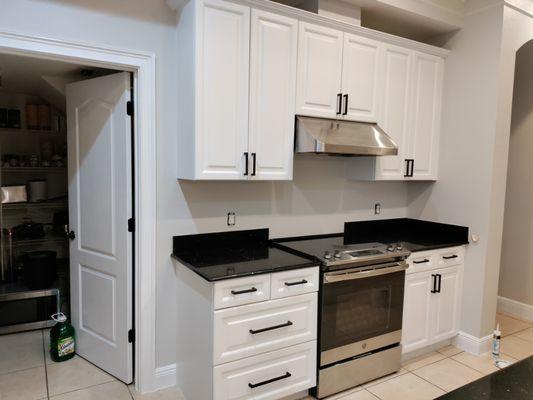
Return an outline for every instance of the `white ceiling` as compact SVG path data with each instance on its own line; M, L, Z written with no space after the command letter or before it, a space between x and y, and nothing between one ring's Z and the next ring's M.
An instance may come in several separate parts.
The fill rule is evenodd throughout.
M75 64L52 60L7 54L0 54L0 70L1 80L0 91L8 93L22 93L37 96L42 98L56 107L61 110L65 110L64 86L68 83L84 80L90 78L81 74L82 69L94 71L92 77L104 75L111 71Z

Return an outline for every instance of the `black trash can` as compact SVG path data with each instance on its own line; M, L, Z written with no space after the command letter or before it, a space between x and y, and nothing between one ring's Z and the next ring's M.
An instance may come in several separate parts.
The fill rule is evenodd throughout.
M25 253L22 257L24 272L24 277L27 287L32 290L46 289L51 286L55 279L57 274L56 267L56 257L57 255L55 251L34 251Z

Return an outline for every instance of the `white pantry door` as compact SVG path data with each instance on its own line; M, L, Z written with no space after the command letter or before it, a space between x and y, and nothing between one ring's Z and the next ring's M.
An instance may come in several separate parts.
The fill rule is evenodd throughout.
M69 193L69 224L75 236L70 245L71 319L76 331L76 353L128 384L132 381L132 345L128 339L128 332L132 327L132 235L128 230L128 220L132 215L131 182L131 117L127 113L127 103L130 99L130 78L128 73L123 72L67 85L68 163Z

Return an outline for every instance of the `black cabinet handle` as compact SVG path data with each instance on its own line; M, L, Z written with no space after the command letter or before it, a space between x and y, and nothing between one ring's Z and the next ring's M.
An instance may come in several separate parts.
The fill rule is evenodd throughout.
M251 153L252 157L252 171L251 176L255 176L256 174L256 153Z
M342 102L342 93L338 93L337 96L337 108L336 115L340 115L341 114Z
M257 288L253 287L252 288L243 290L235 291L236 290L231 290L231 292L233 295L237 295L241 294L257 292Z
M294 324L290 321L286 321L288 322L278 325L269 327L256 330L251 329L248 331L252 334L256 334L278 329L290 326L291 326Z
M413 177L414 171L414 159L405 159L406 165L406 172L404 175L404 177Z
M347 115L348 111L348 94L346 94L342 97L344 97L344 113L343 111L342 115Z
M415 261L414 259L413 263L416 264L428 263L431 260L427 259L423 259L425 260Z
M292 376L289 372L286 372L284 375L274 378L264 381L255 384L251 383L248 383L248 386L253 389L254 388L268 384L281 380L286 379Z
M454 254L455 255L447 256L443 256L442 258L446 260L458 258L458 255Z
M438 286L436 290L437 293L441 293L442 276L441 274L437 274L436 278Z
M437 293L437 288L436 290L437 282L437 275L435 274L433 274L431 275L433 280L432 285L433 286L430 292L433 293Z
M308 283L308 281L304 279L300 280L302 281L292 282L285 282L284 284L287 286L293 286L297 285L304 284Z
M245 170L244 174L245 176L248 175L248 152L244 152L245 162Z

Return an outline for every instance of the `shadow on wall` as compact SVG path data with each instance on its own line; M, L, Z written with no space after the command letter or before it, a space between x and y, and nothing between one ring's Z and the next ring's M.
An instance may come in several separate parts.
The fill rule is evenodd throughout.
M51 3L62 4L71 7L77 7L86 11L91 11L97 13L111 14L123 17L127 17L150 22L160 23L171 26L175 25L176 21L176 13L166 4L166 0L149 0L149 7L146 0L123 0L119 1L99 0L36 0L45 3Z
M346 179L350 163L349 159L310 155L312 156L296 156L294 162L294 174L293 181L257 181L253 182L217 181L205 182L177 181L187 204L190 215L180 217L204 218L219 217L225 214L226 210L237 210L239 215L274 215L293 215L358 214L372 210L375 202L382 202L384 208L405 209L407 200L407 189L405 183L397 182L357 182Z

